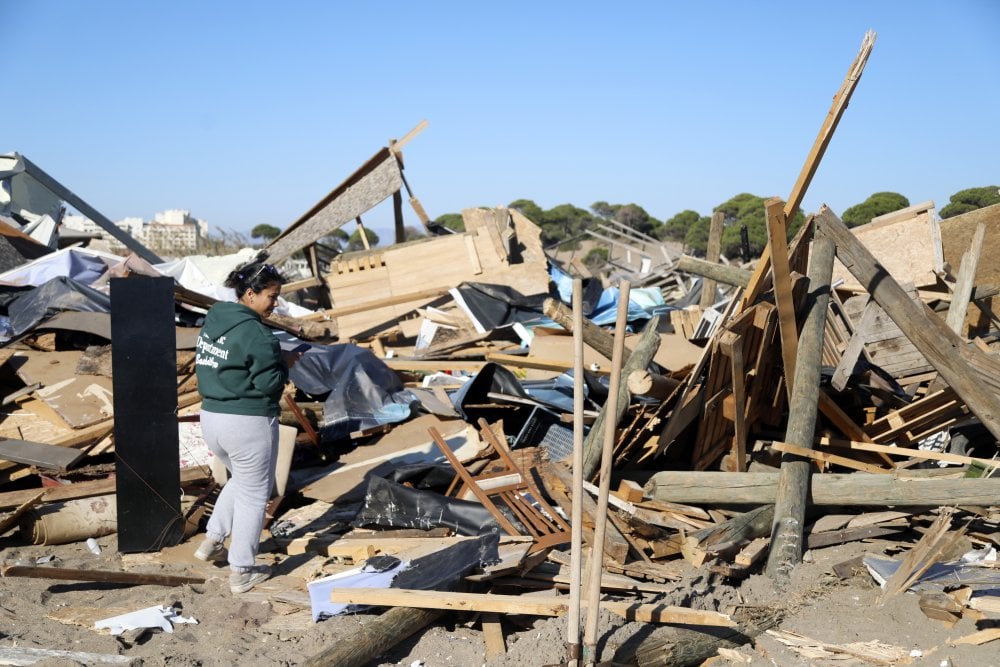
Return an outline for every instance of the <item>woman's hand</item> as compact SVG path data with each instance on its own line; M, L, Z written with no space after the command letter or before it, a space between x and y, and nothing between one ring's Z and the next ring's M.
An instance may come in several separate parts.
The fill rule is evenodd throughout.
M282 353L282 359L290 370L304 355L304 352L298 351L287 351Z

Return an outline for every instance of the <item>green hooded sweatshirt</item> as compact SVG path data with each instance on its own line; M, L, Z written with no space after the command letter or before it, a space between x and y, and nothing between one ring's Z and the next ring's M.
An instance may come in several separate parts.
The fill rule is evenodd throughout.
M239 303L218 302L209 310L197 343L196 371L203 409L219 413L260 416L278 416L280 411L279 401L288 377L288 369L282 358L279 343L255 311Z

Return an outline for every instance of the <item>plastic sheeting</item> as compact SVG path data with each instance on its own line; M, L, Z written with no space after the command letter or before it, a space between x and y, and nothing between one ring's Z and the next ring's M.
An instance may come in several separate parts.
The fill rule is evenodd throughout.
M315 345L291 369L290 378L301 391L314 396L324 396L324 421L320 426L319 436L323 442L332 442L349 437L351 432L404 421L411 416L412 409L418 402L416 396L404 388L398 375L370 351L351 344Z
M116 263L122 259L118 256L76 248L72 248L51 253L0 275L0 282L15 285L40 286L56 277L67 277L84 285L91 285L107 271L111 261Z
M449 292L470 318L478 332L482 333L509 324L518 323L529 326L548 321L543 312L544 300L550 297L547 293L525 297L509 286L480 283L463 283Z
M8 305L8 314L13 335L18 336L29 331L45 320L59 312L68 310L84 312L110 312L110 297L86 285L65 277L58 277L50 280L43 285L22 294Z
M355 527L413 528L425 530L437 527L448 527L460 535L472 536L493 533L499 534L500 528L490 513L481 503L451 498L437 493L410 488L376 476L370 476L364 503L352 523Z

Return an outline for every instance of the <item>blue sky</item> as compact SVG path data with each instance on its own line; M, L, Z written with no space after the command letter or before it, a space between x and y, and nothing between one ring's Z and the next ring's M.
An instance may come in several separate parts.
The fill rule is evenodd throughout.
M546 208L567 202L587 209L595 201L639 204L660 220L690 208L704 214L739 191L786 198L867 28L879 34L863 77L802 205L809 212L826 203L838 212L883 189L902 193L913 203L933 198L940 209L956 190L1000 182L1000 3L994 0L789 2L425 2L101 2L0 0L5 49L2 152L20 151L113 220L182 207L216 227L245 231L262 222L285 228L389 141L427 118L430 126L404 150L407 180L431 217L473 206L505 204L524 197ZM382 205L365 222L386 236L392 209ZM406 206L407 223L418 223Z

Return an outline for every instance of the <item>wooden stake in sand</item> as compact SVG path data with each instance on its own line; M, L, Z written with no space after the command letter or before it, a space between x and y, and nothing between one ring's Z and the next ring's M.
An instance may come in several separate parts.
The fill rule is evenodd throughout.
M594 540L591 551L588 579L588 599L587 617L584 636L584 659L587 664L595 664L600 601L601 579L603 568L603 545L606 531L608 499L610 488L613 453L617 422L617 403L623 363L625 329L627 320L630 285L629 281L622 281L619 288L618 303L610 380L609 393L605 407L608 415L605 428L600 470L598 504L596 512Z
M584 438L583 434L584 392L584 358L582 296L583 291L581 279L574 279L573 285L572 305L573 309L574 395L572 471L573 475L571 494L572 507L571 518L570 602L567 617L567 658L569 667L577 667L581 658L580 635L581 585L582 571L582 531L583 513L581 500L583 491L583 454Z

